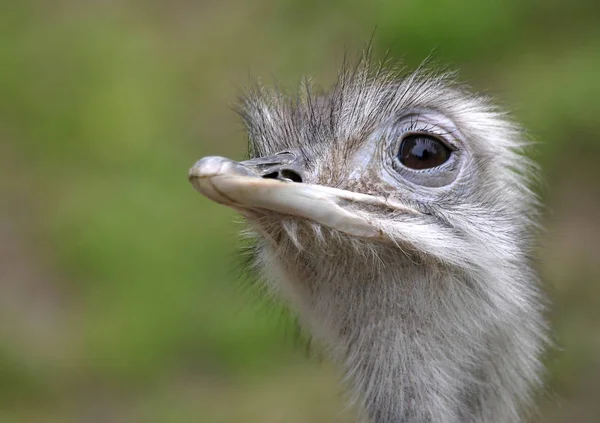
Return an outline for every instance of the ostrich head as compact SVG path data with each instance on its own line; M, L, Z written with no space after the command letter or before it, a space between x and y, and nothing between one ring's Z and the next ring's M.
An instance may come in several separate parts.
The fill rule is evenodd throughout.
M248 132L251 159L240 163L219 157L204 157L190 169L190 181L200 193L245 215L257 242L255 262L270 287L290 305L306 328L327 347L333 359L342 364L351 393L372 423L423 422L521 422L541 373L539 358L544 344L544 324L536 277L528 262L536 216L536 199L529 187L534 167L523 154L522 132L484 98L470 93L450 76L421 70L411 74L371 66L365 57L355 67L342 70L330 92L314 94L309 83L303 84L294 100L259 86L244 96L242 115Z

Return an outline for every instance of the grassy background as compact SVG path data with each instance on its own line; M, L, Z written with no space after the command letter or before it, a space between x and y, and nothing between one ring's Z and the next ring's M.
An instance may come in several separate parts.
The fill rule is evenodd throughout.
M326 86L332 81L345 49L358 52L377 25L375 45L378 58L387 50L413 67L432 52L439 62L461 70L461 77L510 107L539 142L538 159L544 167L547 233L540 239L539 267L554 304L551 318L559 348L548 356L550 395L540 400L543 422L600 422L600 165L600 82L600 3L593 0L519 0L343 1L258 0L90 1L60 0L49 2L27 0L0 4L0 422L339 422L351 420L352 412L344 409L333 369L297 349L283 324L264 308L254 306L236 286L234 214L196 195L185 179L188 167L199 157L210 154L242 158L246 141L240 124L230 107L250 74L294 88L306 72Z

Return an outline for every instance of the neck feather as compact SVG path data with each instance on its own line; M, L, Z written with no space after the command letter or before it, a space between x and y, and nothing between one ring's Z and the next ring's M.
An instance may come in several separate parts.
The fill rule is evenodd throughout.
M418 255L407 255L392 247L377 247L368 254L352 249L326 249L337 253L328 255L300 249L291 244L280 244L276 250L264 245L259 256L259 262L273 285L298 313L310 332L327 346L333 358L343 366L350 391L372 423L423 422L521 422L523 408L529 401L540 370L539 357L543 341L542 320L532 277L526 266L503 263L467 272Z

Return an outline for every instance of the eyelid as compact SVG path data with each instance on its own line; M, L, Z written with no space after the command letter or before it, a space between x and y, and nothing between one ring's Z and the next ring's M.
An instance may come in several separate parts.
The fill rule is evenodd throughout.
M417 109L409 112L395 119L389 129L393 139L398 140L403 140L407 135L414 134L425 134L437 138L453 151L460 150L461 141L463 137L454 122L443 114L435 110L423 109Z
M434 138L443 144L452 152L458 151L459 150L458 146L451 142L447 140L447 138L439 134L432 131L418 130L411 130L402 133L399 140L400 144L408 137L414 135L425 135Z

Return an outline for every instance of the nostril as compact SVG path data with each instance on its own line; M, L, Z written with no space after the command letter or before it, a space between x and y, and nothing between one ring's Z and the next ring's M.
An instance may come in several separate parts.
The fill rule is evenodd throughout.
M288 169L282 169L280 173L283 180L289 180L293 182L301 183L302 182L302 178L299 174L292 170Z
M262 176L265 179L280 179L279 177L279 173L280 172L276 171L274 172L273 172L266 174Z
M293 170L287 169L280 170L268 173L262 176L262 178L267 179L275 179L283 181L287 181L300 183L302 182L302 178L299 173L298 173Z

